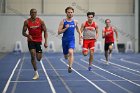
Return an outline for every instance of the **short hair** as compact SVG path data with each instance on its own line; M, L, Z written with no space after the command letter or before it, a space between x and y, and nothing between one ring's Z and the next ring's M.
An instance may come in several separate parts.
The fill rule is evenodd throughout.
M106 19L105 22L105 23L110 22L111 24L111 20L110 19Z
M87 12L87 17L89 15L93 15L93 18L95 16L95 12Z
M34 8L33 7L30 11L30 15L33 10L34 10L38 11Z
M65 10L65 13L67 13L67 10L70 9L74 12L74 8L69 6L69 8L68 6Z

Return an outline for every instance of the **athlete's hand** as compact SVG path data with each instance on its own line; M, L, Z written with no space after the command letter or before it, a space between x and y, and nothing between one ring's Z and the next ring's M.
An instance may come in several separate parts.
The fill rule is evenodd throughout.
M33 41L32 36L30 35L27 36L28 40L29 41Z
M118 42L118 38L117 37L116 42Z
M67 24L66 27L66 29L69 28L69 24Z
M62 33L66 31L69 27L69 24L67 24L63 30L62 28Z
M47 43L44 43L44 47L47 48L48 47Z

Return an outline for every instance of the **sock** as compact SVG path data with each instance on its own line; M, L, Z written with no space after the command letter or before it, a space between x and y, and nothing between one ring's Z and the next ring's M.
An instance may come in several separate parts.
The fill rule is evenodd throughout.
M37 70L36 72L35 70L35 74L39 75Z

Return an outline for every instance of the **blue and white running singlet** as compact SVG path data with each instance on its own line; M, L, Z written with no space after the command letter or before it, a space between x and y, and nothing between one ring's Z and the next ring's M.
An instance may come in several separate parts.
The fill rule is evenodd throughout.
M71 20L73 21L67 21L65 18L64 21L64 29L68 23L69 24L69 28L63 33L62 42L63 52L65 55L68 54L68 49L72 48L73 50L75 47L75 35L74 34L76 25L75 24L74 19Z

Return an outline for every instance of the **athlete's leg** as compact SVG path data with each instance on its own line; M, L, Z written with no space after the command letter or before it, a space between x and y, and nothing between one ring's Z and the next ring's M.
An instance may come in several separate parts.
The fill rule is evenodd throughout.
M68 54L64 54L64 58L67 59L68 59L69 55Z
M36 53L37 61L40 61L42 58L42 52L38 52Z
M109 46L109 58L111 59L112 52L113 48L113 44L112 42Z
M36 50L34 49L30 49L31 58L31 62L35 72L34 75L33 79L35 80L39 78L39 75L37 70L36 59L35 61Z
M36 60L35 61L36 50L34 49L30 49L31 61L34 71L37 71Z
M70 73L72 72L72 68L71 70L74 58L73 53L74 55L74 51L71 47L69 50L69 52L68 65L69 65L68 70L69 74Z
M94 49L90 49L90 53L89 60L89 66L91 66L94 58Z
M91 66L94 58L94 50L95 44L95 40L93 39L94 40L90 40L89 47L90 51L89 62L89 66L88 70L90 71L91 70Z
M105 50L105 56L107 62L108 60L108 50Z
M83 49L82 53L83 53L84 56L87 56L88 54L88 49Z
M39 78L38 72L37 69L36 60L35 56L36 58L36 53L35 42L28 42L28 47L30 52L31 58L31 62L35 73L33 79L35 80Z
M68 61L69 67L68 68L68 72L71 73L72 72L72 68L71 70L74 59L74 52L75 44L75 40L73 38L70 42L69 40L68 47L68 54L69 56Z
M73 53L74 51L71 47L69 50L69 60L68 58L69 62L69 67L72 67L73 62L74 58Z
M41 41L40 43L36 43L36 57L39 62L42 58L42 52L41 45Z
M104 48L105 52L106 64L108 64L108 60L109 50L109 44L107 43L105 43L105 47Z
M89 55L88 54L88 42L89 44L88 40L83 40L83 47L82 54L85 56Z

